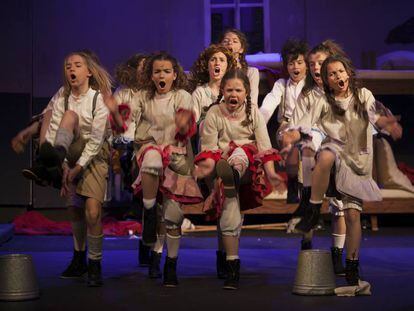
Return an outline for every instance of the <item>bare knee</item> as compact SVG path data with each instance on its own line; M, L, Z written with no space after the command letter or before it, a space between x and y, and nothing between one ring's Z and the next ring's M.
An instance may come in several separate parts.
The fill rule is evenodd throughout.
M327 169L331 169L334 163L336 157L334 153L328 150L323 150L325 151L320 152L319 157L318 155L317 165L322 168Z
M77 114L74 111L68 110L63 114L60 125L62 127L69 128L67 127L76 128L79 123L79 118Z
M205 177L210 175L213 171L215 167L215 161L212 159L208 158L197 163L200 175L199 177Z
M86 216L87 223L92 226L96 225L100 222L101 218L101 203L95 199L89 198L88 198L86 202L85 214Z
M346 209L345 212L345 221L347 226L351 226L357 224L359 224L360 220L360 211L355 209Z

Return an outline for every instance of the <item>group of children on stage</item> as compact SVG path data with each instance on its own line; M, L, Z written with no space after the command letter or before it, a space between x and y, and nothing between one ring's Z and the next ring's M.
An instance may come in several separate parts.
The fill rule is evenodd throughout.
M258 102L259 73L257 69L248 66L245 59L248 44L245 35L235 28L225 31L218 44L213 44L200 53L191 70L188 78L175 58L165 52L134 56L118 68L116 76L120 87L112 94L110 77L94 54L89 51L72 52L63 62L64 84L40 116L14 138L11 146L19 153L32 135L40 133L39 151L32 168L23 170L24 176L43 186L48 185L58 188L65 197L71 217L74 241L74 254L70 264L61 276L65 278L80 277L87 273L88 286L101 286L102 232L101 214L106 188L110 150L111 124L113 141L130 146L131 189L143 206L142 244L150 247L149 278L163 277L165 287L178 286L177 264L181 235L181 227L184 217L182 205L204 202L204 208L217 219L218 244L217 259L217 276L224 279L224 289L238 289L240 274L239 243L243 217L242 210L258 207L272 190L283 188L284 181L275 169L285 164L288 177L288 202L299 204L289 224L289 230L303 233L301 249L311 249L312 230L318 222L323 196L330 197L330 209L333 216L333 234L332 257L336 274L345 276L349 285L358 285L360 279L358 270L361 235L360 215L363 201L380 201L382 196L371 176L372 164L372 129L389 133L395 140L401 136L401 128L395 118L379 115L375 109L375 99L369 90L357 87L354 70L349 59L339 46L330 40L322 42L309 51L306 44L299 40L288 40L282 50L283 65L289 79L279 79L259 109ZM266 125L277 107L280 126L276 134L279 151L272 147ZM164 243L168 247L162 274L160 264ZM342 263L342 250L346 243L346 267ZM200 181L209 193L200 191Z

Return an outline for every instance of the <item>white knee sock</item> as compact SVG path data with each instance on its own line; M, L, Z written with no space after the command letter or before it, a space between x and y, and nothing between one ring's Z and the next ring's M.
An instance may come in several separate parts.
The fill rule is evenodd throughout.
M333 239L333 246L341 249L344 248L346 236L345 234L338 234L332 233Z
M178 252L180 244L180 240L181 236L174 236L167 233L166 235L167 253L168 257L173 258L179 257L178 256Z
M303 157L302 160L302 171L303 187L309 187L311 186L312 178L312 170L315 164L314 157Z
M143 202L143 204L145 209L150 209L154 206L156 202L156 198L150 199L145 199L144 197Z
M158 253L162 253L163 252L163 248L165 240L165 235L158 235L157 233L157 239L153 246L152 245L152 250Z

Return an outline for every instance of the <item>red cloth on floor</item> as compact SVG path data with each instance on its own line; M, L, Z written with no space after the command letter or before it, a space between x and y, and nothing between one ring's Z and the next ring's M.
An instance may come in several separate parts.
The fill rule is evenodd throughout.
M405 163L403 162L399 162L397 165L400 171L401 171L408 177L412 184L414 184L414 168L413 168L409 166Z
M29 211L31 212L26 212L18 216L12 221L15 226L15 234L36 235L72 235L71 225L69 221L53 221L47 218L37 211ZM106 217L102 220L103 226L103 233L107 236L118 236L129 235L130 229L134 234L141 233L141 224L134 221L118 221L114 218Z

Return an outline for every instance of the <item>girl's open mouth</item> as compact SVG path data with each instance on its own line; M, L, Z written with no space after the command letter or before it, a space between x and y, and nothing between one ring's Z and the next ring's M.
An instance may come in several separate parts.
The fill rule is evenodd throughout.
M231 99L230 98L229 103L234 105L238 104L238 103L237 99Z
M345 82L343 80L339 80L338 84L341 88L345 86Z
M220 68L219 67L215 67L214 72L217 74L221 73L220 72Z
M76 79L76 75L75 74L71 74L70 76L71 80L75 80Z
M321 74L316 72L314 74L315 77L320 78L321 76Z
M166 84L166 82L165 81L161 81L160 80L159 85L161 89L165 88Z
M300 71L298 70L296 70L293 72L295 76L299 75L300 73Z

